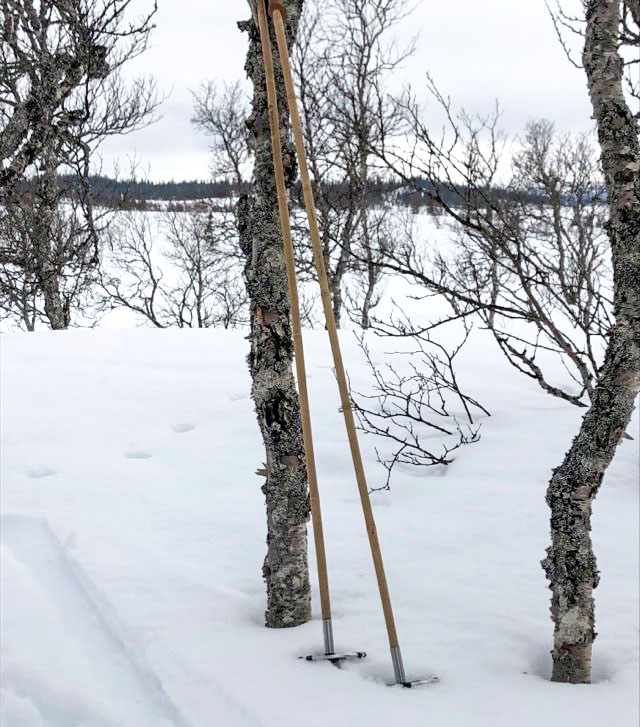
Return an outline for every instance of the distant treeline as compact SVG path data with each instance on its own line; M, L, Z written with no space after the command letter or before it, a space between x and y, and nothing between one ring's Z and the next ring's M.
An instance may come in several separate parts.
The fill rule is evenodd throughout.
M227 180L213 181L200 180L157 182L142 180L122 180L101 176L91 176L89 182L92 195L95 202L101 205L134 209L154 208L156 202L177 204L207 199L225 201L250 191L250 184L240 186ZM389 179L379 178L368 181L368 201L373 207L391 202L416 207L433 205L433 187L425 180L416 180L415 189ZM352 189L347 185L337 181L324 184L324 197L333 205L337 207L349 205ZM447 203L457 206L464 201L465 189L446 189L442 187L438 192ZM77 187L77 180L71 175L59 177L60 184L72 195ZM292 193L293 202L302 204L302 189L298 182Z
M118 180L103 176L92 176L90 180L90 187L94 200L100 204L119 206L136 206L140 203L167 202L173 203L186 202L208 199L228 200L251 190L251 184L246 184L241 186L228 180L214 181L203 181L199 180L185 181L153 182L142 180ZM398 184L384 179L369 180L369 200L372 205L381 204L388 198L390 193L398 189ZM343 200L345 204L351 191L347 185L336 182L325 184L325 195L332 205L339 206ZM75 187L74 177L60 177L61 183L71 191ZM291 195L295 201L302 200L302 190L299 182Z
M129 208L144 208L146 203L161 202L178 202L208 199L227 199L247 190L239 190L236 185L226 180L216 181L197 180L156 182L133 179L126 180L114 179L104 176L92 176L89 180L90 188L94 201L100 205ZM71 195L77 187L76 179L72 176L65 176L60 178L62 184L69 188Z
M109 188L109 184L122 196L131 199L153 201L187 201L216 198L228 198L246 190L239 190L236 185L226 180L216 181L191 180L183 181L154 182L133 180L134 181L116 181L103 178L96 180L96 185L94 189L95 196L100 196L102 184L105 190Z
M221 209L228 206L230 200L250 191L250 184L240 186L227 180L213 181L200 180L157 182L142 180L122 180L101 176L93 176L88 179L94 203L112 208L150 210L166 207L180 210L185 203L201 200L219 200ZM388 179L381 178L369 181L369 203L373 207L391 203L411 207L415 211L424 208L437 215L441 206L439 200L452 207L459 207L478 202L479 195L496 199L513 198L514 192L495 187L481 192L462 186L440 185L436 188L430 181L418 177L412 186ZM325 198L335 207L348 206L350 202L349 196L352 192L348 185L335 181L324 185ZM79 182L73 175L62 175L58 178L60 186L69 197L77 195ZM517 196L521 201L540 202L540 197L535 191L525 192L520 191ZM293 202L302 205L302 189L298 182L292 193Z

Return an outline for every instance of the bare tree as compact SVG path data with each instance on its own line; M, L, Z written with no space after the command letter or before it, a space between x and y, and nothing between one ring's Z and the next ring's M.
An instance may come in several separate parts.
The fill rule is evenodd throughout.
M100 310L90 292L98 277L98 250L97 231L103 227L110 215L104 211L94 214L74 192L52 180L40 178L24 193L11 195L11 202L0 210L0 309L4 318L32 332L38 323L48 324L53 328L66 328L70 324L73 311L82 312L83 322L94 322Z
M392 451L376 451L377 458L387 471L386 484L375 489L389 489L392 473L399 464L417 467L448 466L453 460L455 451L464 445L479 441L478 416L489 416L489 412L476 400L461 389L455 366L455 359L466 342L471 329L465 325L461 341L450 350L432 337L427 329L415 335L405 315L377 330L390 340L402 338L410 340L410 348L385 353L385 363L379 363L373 356L363 337L358 339L373 378L372 393L355 392L354 406L360 427L365 433L376 435L383 443L391 445Z
M367 210L367 234L361 238L357 237L353 241L352 253L350 257L350 270L345 286L345 301L351 319L363 329L367 329L374 324L374 310L383 299L387 274L385 263L389 258L389 252L407 236L413 234L411 220L403 210L386 203Z
M43 300L41 310L30 314L30 320L45 318L53 329L68 327L72 309L87 291L81 282L89 283L99 262L99 237L88 180L93 152L106 137L134 130L150 122L158 102L153 81L141 78L128 85L122 78L122 66L145 50L151 30L155 7L134 22L124 19L131 0L73 0L5 0L1 5L3 26L0 56L0 150L3 160L0 182L5 216L32 206L35 214L19 214L23 231L20 246L11 251L13 236L2 240L14 267L24 265L24 276L15 270L4 282L26 280L36 295L26 296L33 301ZM74 208L81 211L81 222L70 224L63 200L71 194L80 203ZM60 183L60 171L71 172L78 179L72 191L63 188ZM19 291L11 291L5 301L22 297ZM71 287L67 281L74 275L77 279Z
M597 127L610 216L606 227L611 246L613 269L615 322L610 331L606 353L588 411L572 444L560 466L554 470L547 494L547 501L551 509L551 543L543 564L552 592L551 612L554 625L553 680L572 683L590 682L592 644L595 637L593 590L600 580L590 534L592 502L629 422L640 386L640 265L638 254L640 235L640 151L638 123L625 98L623 86L624 63L619 50L620 39L630 32L638 39L640 11L637 1L588 0L585 4L586 28L583 61Z
M226 237L226 224L218 226L215 212L196 210L150 214L133 212L120 213L108 232L109 242L105 251L101 284L104 304L112 308L125 308L159 328L171 327L190 328L216 327L233 328L246 322L246 298L240 280L241 270L232 253L238 240Z
M169 245L165 256L174 269L180 272L172 290L172 297L179 300L179 325L190 327L205 327L217 325L226 328L238 326L246 322L246 297L241 282L241 269L237 261L237 235L227 235L228 227L223 216L211 212L203 213L198 211L189 213L166 213L163 221L165 234Z
M403 102L414 133L414 146L410 155L387 149L383 155L406 182L428 181L428 193L447 214L456 234L453 248L427 258L416 244L401 244L388 253L387 268L407 275L430 290L444 295L451 304L454 317L479 315L509 361L517 369L537 382L545 391L581 407L593 391L611 323L612 287L604 227L605 213L602 178L597 167L595 151L587 136L559 136L548 121L531 122L511 153L510 178L505 183L501 162L507 140L498 128L499 110L489 117L454 116L447 100L431 85L448 118L450 136L436 139L420 120L420 110L415 102ZM570 377L567 385L554 378L549 365L553 357L559 358Z
M357 272L356 288L362 291L361 297L350 296L350 302L361 307L357 316L363 328L368 326L370 309L377 297L376 288L385 273L379 259L389 237L385 218L390 209L379 201L375 211L373 200L376 174L380 171L372 150L385 134L394 134L401 119L387 99L385 85L390 75L413 51L413 44L400 48L389 36L395 25L408 13L403 0L351 0L326 3L307 2L294 59L310 169L314 182L318 219L335 318L339 326L344 304L344 281L350 272ZM309 264L308 269L313 276L313 267Z
M447 296L461 318L478 312L495 332L496 320L514 320L533 327L547 342L499 333L496 338L512 363L537 380L546 391L580 405L585 392L591 401L579 431L561 465L554 471L546 497L551 510L552 544L543 563L553 595L551 611L554 624L553 680L575 683L591 681L591 645L595 636L593 592L599 578L590 536L591 505L628 424L640 385L640 268L637 260L640 235L640 156L637 121L628 104L623 83L625 70L624 45L638 48L638 0L588 0L584 2L585 39L582 57L596 122L606 200L598 194L599 180L583 185L592 175L592 155L582 141L554 144L547 125L532 126L523 152L515 157L512 184L500 191L493 188L499 169L497 119L454 119L449 103L431 83L431 90L444 109L451 133L436 139L421 122L417 105L404 101L413 132L414 146L408 153L386 149L383 157L402 178L411 182L420 173L429 181L429 190L472 243L453 269L444 263L432 269L409 247L395 256L390 268L410 275L430 290ZM535 358L543 347L561 355L579 388L571 392L549 381ZM602 212L610 218L603 224L612 254L612 277L609 285L599 221ZM566 326L567 321L582 335L577 338ZM479 129L486 131L484 143L480 143ZM522 180L534 182L523 189ZM575 21L565 15L562 23Z
M192 93L194 100L194 114L191 122L211 138L211 170L213 178L223 178L232 180L240 194L246 188L250 162L250 152L248 146L248 132L245 121L248 114L248 105L246 97L239 82L221 84L221 87L213 81L206 81L201 84L198 90Z
M239 23L240 29L247 33L249 44L245 68L253 87L251 110L247 120L249 146L254 158L253 182L251 191L240 198L238 206L239 240L245 259L245 276L250 312L250 342L249 367L252 380L252 396L265 449L264 486L267 516L267 553L262 567L267 587L267 607L265 619L267 627L286 627L299 625L311 619L310 587L307 546L307 522L310 512L298 396L292 369L293 348L287 283L278 213L271 144L266 82L255 4L251 1L252 19ZM289 129L285 89L279 64L274 57L280 126L288 187L292 186L296 175L295 152L288 136ZM286 25L290 44L294 43L302 5L302 0L288 0Z
M0 315L2 319L32 332L38 321L38 288L36 275L32 265L30 251L31 243L20 217L29 213L29 207L0 208Z

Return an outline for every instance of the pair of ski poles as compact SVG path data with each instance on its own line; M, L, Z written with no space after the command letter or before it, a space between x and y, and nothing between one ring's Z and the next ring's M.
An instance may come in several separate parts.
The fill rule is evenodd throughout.
M313 255L321 291L321 296L339 390L343 414L385 620L394 671L395 683L408 687L435 682L436 678L409 681L406 677L374 518L360 451L327 278L315 207L290 61L285 26L287 13L285 0L268 0L286 91L312 245ZM333 633L326 557L312 434L294 255L281 147L281 139L272 48L265 0L254 0L258 23L265 70L270 128L278 207L290 301L294 349L313 528L316 552L324 638L324 654L307 656L306 660L327 660L337 664L342 660L365 657L364 652L340 653L335 651Z

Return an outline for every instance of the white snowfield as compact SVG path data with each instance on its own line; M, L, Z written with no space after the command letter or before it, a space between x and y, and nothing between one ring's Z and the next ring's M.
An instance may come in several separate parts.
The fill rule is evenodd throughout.
M373 493L373 502L408 677L438 675L440 684L413 690L385 686L392 674L384 624L342 422L325 331L305 335L337 650L366 650L367 659L339 668L297 659L323 647L317 588L313 591L314 621L292 630L264 629L264 585L260 575L266 535L261 479L254 474L263 453L250 397L244 334L238 331L133 329L2 335L2 692L1 727L326 727L330 725L464 727L638 727L638 439L622 442L594 506L593 535L602 578L596 594L598 636L594 650L594 685L564 686L548 681L552 630L546 581L539 563L550 538L544 488L576 431L582 412L548 395L505 363L489 336L475 330L459 366L463 386L493 413L482 421L482 441L464 448L447 471L399 469L390 492ZM343 332L344 353L354 388L364 390L371 384L352 333ZM370 485L382 484L386 473L375 461L373 439L362 437ZM371 339L373 357L382 362L390 342ZM637 413L629 430L637 438Z

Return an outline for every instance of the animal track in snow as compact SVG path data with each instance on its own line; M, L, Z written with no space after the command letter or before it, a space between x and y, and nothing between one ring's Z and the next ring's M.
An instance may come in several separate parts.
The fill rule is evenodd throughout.
M235 393L237 394L232 394L228 397L230 401L239 401L250 398L249 397L249 395L245 393Z
M144 451L138 450L132 450L134 451L125 452L125 457L129 459L149 459L153 457L153 455Z
M36 479L48 477L58 474L58 471L48 467L37 467L26 470L26 476L32 479Z
M173 432L179 434L188 432L193 430L196 428L194 424L185 422L184 423L180 423L172 425Z

